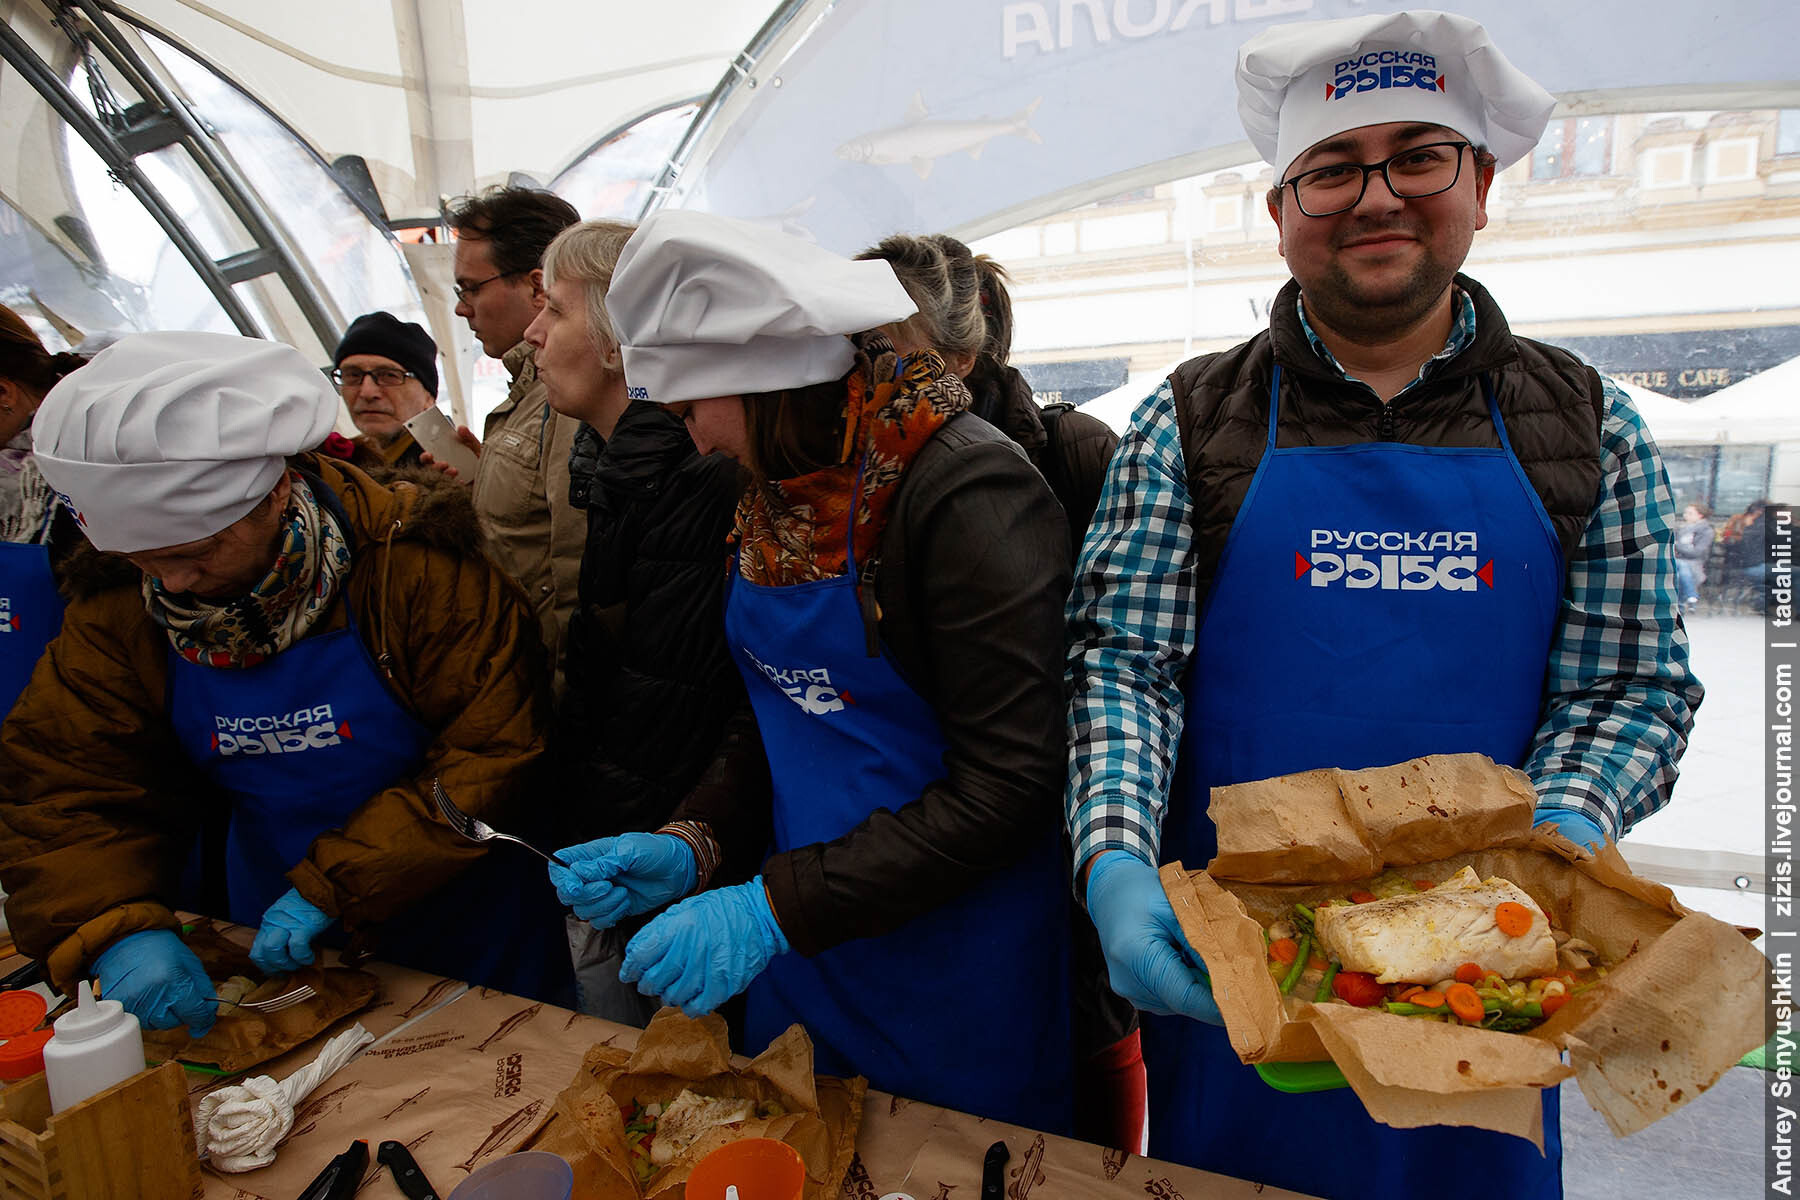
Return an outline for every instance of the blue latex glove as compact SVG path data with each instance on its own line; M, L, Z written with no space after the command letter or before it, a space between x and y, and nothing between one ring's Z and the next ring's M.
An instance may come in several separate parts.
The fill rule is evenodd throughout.
M121 1002L147 1029L172 1029L185 1023L193 1037L203 1037L214 1024L217 1014L212 983L197 956L171 930L146 930L120 938L97 957L94 966L102 997Z
M291 888L266 910L250 951L252 962L266 975L288 973L315 961L310 943L330 925L332 918L302 897L297 890Z
M1128 852L1104 851L1090 863L1087 888L1087 908L1100 937L1112 990L1141 1010L1162 1015L1182 1015L1211 1024L1224 1024L1211 991L1210 979L1182 933L1155 868Z
M653 920L629 942L618 978L637 983L640 992L681 1008L690 1018L706 1014L749 985L777 954L788 952L789 944L774 917L760 876L745 884L705 892L685 900Z
M697 869L693 849L681 838L667 834L629 833L563 849L558 855L570 864L570 870L550 862L547 870L560 902L597 929L608 929L626 917L646 913L687 895L697 883Z
M1564 808L1544 806L1534 810L1533 823L1535 827L1551 826L1571 841L1592 851L1597 851L1607 839L1604 832L1594 821L1579 811Z

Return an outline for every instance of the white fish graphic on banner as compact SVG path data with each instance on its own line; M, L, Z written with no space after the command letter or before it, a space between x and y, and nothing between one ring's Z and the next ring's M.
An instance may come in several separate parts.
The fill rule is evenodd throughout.
M1015 135L1037 144L1043 141L1028 122L1043 100L1040 96L1010 118L964 121L930 119L921 93L916 92L908 106L905 123L865 134L840 144L833 153L840 159L874 165L909 163L921 180L928 178L936 158L966 150L972 159L978 159L989 140L1002 135Z

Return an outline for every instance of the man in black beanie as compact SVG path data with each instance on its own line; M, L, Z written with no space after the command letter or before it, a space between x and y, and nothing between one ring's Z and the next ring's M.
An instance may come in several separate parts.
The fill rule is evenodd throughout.
M403 426L406 420L434 405L438 388L436 343L419 324L401 321L387 312L379 311L358 317L350 326L336 350L332 378L359 432L353 464L366 470L382 472L417 464L422 450Z

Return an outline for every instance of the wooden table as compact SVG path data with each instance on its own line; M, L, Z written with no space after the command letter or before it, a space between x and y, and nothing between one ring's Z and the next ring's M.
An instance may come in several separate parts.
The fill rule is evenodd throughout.
M379 1040L325 1083L303 1103L275 1165L243 1174L206 1173L205 1200L292 1200L329 1160L359 1137L370 1144L372 1170L358 1200L384 1200L401 1194L372 1156L378 1142L391 1139L408 1143L421 1168L444 1197L475 1168L514 1149L531 1134L595 1042L632 1047L640 1031L527 1000L383 964L372 964L384 991L374 1006L254 1072L283 1078L314 1058L322 1041L358 1020ZM896 1191L921 1200L977 1200L984 1153L998 1139L1009 1144L1007 1200L1102 1198L1169 1200L1292 1198L1297 1194L1110 1150L870 1090L853 1165L841 1188L844 1200L874 1200ZM232 1081L190 1072L190 1100Z

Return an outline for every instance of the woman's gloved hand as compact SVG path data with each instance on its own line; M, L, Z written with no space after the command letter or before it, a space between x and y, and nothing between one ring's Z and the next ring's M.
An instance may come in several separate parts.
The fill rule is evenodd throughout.
M1553 827L1565 837L1590 851L1596 851L1606 842L1606 835L1594 821L1583 813L1572 809L1558 807L1540 806L1534 810L1533 821L1534 827Z
M102 997L119 1002L148 1029L170 1029L185 1024L194 1037L204 1036L214 1024L217 1014L212 983L197 956L171 930L147 930L127 935L111 945L96 958L94 965Z
M330 925L332 918L305 899L291 887L266 910L250 951L251 960L266 976L290 972L315 961L310 943Z
M570 864L569 870L550 862L547 872L561 902L600 931L611 927L625 918L649 912L690 893L698 879L694 851L682 838L670 834L629 833L559 850L559 856Z
M1141 1010L1162 1015L1183 1015L1215 1025L1223 1023L1212 994L1209 977L1183 935L1154 868L1132 854L1117 850L1100 852L1090 863L1086 904L1101 941L1112 990Z
M748 883L706 892L686 899L658 917L630 940L619 975L621 981L637 983L640 992L681 1008L688 1017L703 1016L749 985L776 955L787 952L790 946L774 916L760 875Z

